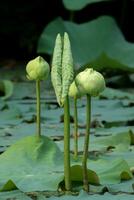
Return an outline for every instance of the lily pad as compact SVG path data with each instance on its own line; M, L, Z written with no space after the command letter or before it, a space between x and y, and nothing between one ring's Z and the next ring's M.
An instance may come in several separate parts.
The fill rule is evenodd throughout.
M19 141L15 144L8 148L4 153L0 155L0 185L1 191L11 190L17 188L24 192L39 191L56 191L60 182L64 180L63 154L52 140L44 136L39 139L38 137L29 136ZM74 164L71 169L72 176L72 180L77 181L77 180L82 181L82 168ZM94 171L88 170L88 176L91 176L90 181L95 184L99 183L98 177Z
M4 192L0 192L0 199L3 200L33 200L25 194L18 190L14 190L16 191Z
M74 200L112 200L110 199L115 200L121 200L119 199L126 200L133 200L133 195L125 194L111 195L113 194L106 193L103 195L89 195L85 192L83 191L82 190L78 196L75 196L69 195L58 197L50 197L50 200L59 200L57 199L66 200L71 200L69 199ZM46 200L45 196L44 199L45 200ZM43 200L43 198L41 199Z
M28 192L33 191L43 191L48 190L50 191L57 190L58 186L58 185L63 179L64 178L63 173L63 155L58 148L55 143L48 138L44 136L43 136L39 139L34 136L30 136L25 138L13 145L6 151L2 154L0 156L0 183L1 189L4 188L4 190L9 189L7 190L12 189L13 185L6 187L7 182L10 180L22 191Z
M116 98L121 99L127 99L134 100L134 94L127 92L116 89L108 88L107 88L100 94L100 98L101 97L109 99L118 99Z

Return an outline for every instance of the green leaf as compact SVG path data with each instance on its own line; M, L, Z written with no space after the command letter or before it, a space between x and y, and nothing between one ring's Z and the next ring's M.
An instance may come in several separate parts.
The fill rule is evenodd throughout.
M11 97L13 93L13 83L9 80L4 80L0 81L0 93L1 91L4 95L0 98L3 100L5 100Z
M48 199L53 200L60 200L58 199L65 200L71 200L69 199L74 200L121 200L119 199L124 200L133 200L133 195L125 194L111 195L113 194L107 193L107 192L102 195L97 194L95 195L88 194L84 191L81 191L79 195L77 196L73 195L75 196L71 195L66 195L59 197L51 197ZM45 200L46 200L45 196L44 199ZM44 198L40 199L43 200L43 199Z
M89 165L91 170L93 169L95 171L99 178L101 184L113 184L120 183L122 179L123 180L128 180L132 178L133 176L126 161L120 158L116 159L110 160L101 159L96 160L98 161L89 161L88 165Z
M127 92L116 89L108 88L108 87L100 94L100 98L101 97L109 99L116 99L114 98L123 99L127 99L134 100L134 94Z
M78 1L74 0L63 0L63 3L66 8L66 9L71 10L80 10L87 6L89 4L100 2L105 1L110 1L108 0L76 0Z
M0 200L32 200L32 199L20 191L18 190L14 190L16 191L6 192L0 192Z
M134 177L133 179L119 183L119 184L106 185L107 188L109 192L114 193L120 192L133 193L134 191L134 186L133 188L134 184Z
M72 51L75 65L79 68L79 67L84 65L89 66L89 65L98 70L104 69L115 69L129 71L134 72L134 59L133 55L134 49L134 44L127 42L122 34L115 21L112 17L106 16L102 16L90 22L85 23L81 24L77 24L67 21L63 21L60 17L51 22L43 31L39 40L38 47L38 53L45 53L52 54L53 47L55 38L58 33L68 32L72 46Z
M121 132L114 135L103 136L99 137L95 137L91 135L91 142L89 146L90 146L90 151L94 151L105 152L109 149L113 149L113 151L125 151L129 149L131 142L131 138L129 132ZM81 152L83 151L84 137L79 137L78 142L79 151ZM61 150L62 152L64 144L62 140L58 141L56 141L57 144ZM75 150L74 149L74 141L72 137L70 142L71 142L70 146L71 151Z
M22 115L20 111L17 107L13 106L15 107L10 108L12 109L7 109L0 112L0 116L1 120L0 121L0 125L7 124L5 125L9 124L8 125L10 124L11 125L15 124L13 125L18 124L21 122L22 122Z
M98 184L99 183L103 185L104 184L113 184L120 183L122 179L123 180L128 180L133 178L133 176L126 161L121 158L117 158L115 159L111 159L113 160L108 159L104 159L90 160L88 158L87 166L89 170L90 167L90 174L94 172L95 172L97 176L93 175L90 177L94 177L94 183ZM80 164L81 162L81 158L77 161L73 161L72 159L72 163L76 165L76 163Z
M57 190L58 186L58 185L63 179L63 155L53 141L46 137L42 136L40 140L34 136L29 136L18 142L10 147L7 151L0 155L0 186L2 187L3 184L4 190L6 190L6 185L9 180L11 180L16 186L18 188L22 191L28 192L33 191L40 191L51 190L49 191ZM8 184L8 189L10 189Z
M75 165L71 167L71 180L74 181L82 181L83 179L83 173L82 166L78 165L77 166L74 162ZM92 171L95 169L92 170L88 169L88 180L90 183L91 184L99 185L100 183L100 181L97 174L96 175L95 171Z
M63 161L63 154L56 145L55 143L48 138L43 135L40 140L34 136L29 136L19 141L15 144L8 148L4 153L0 155L0 184L1 190L11 190L16 187L25 192L38 191L56 191L60 182L64 179L64 175L63 168L64 170ZM74 166L76 164L74 163L71 169L72 174L72 180L78 180L82 181L82 168L78 166ZM88 175L92 177L90 181L97 184L98 180L97 176L94 171L89 170Z

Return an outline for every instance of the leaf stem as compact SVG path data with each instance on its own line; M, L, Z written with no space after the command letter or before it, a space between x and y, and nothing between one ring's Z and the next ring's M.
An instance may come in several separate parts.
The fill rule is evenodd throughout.
M65 184L65 189L68 191L72 190L71 189L71 184L70 169L70 115L69 104L69 100L68 96L67 96L64 103L64 168Z
M77 105L77 98L74 98L74 158L77 159L78 153L78 120Z
M91 112L91 96L87 94L87 98L86 113L86 129L85 140L84 144L83 159L82 163L83 173L83 186L85 191L88 192L89 192L88 176L87 166L88 150L89 144L90 128Z
M37 132L36 133L39 138L41 135L41 130L40 115L40 109L41 111L40 106L40 80L36 80L36 91L37 105L36 109L37 111L36 124L37 122Z
M75 11L74 13L74 11L70 11L70 14L69 21L74 22Z

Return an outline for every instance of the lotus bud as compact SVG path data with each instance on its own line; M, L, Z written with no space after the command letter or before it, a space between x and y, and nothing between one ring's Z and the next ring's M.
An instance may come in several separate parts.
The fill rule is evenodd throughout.
M75 82L74 80L70 86L69 91L69 96L75 98L76 98L76 99L81 97L80 93L75 83Z
M46 80L49 74L50 69L49 68L49 64L40 56L38 56L38 57L28 62L27 67L26 65L27 78L30 80Z
M80 90L81 95L86 94L88 94L95 97L96 96L98 96L100 92L101 93L105 88L105 82L104 78L101 73L100 73L96 71L91 68L86 68L84 71L79 73L76 77L76 84L78 88L79 92Z

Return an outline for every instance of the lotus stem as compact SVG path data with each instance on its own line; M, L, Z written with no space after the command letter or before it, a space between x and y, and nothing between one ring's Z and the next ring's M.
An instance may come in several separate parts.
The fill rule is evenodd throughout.
M67 96L64 103L64 169L65 183L65 187L66 191L71 191L71 183L70 168L70 115L69 104L69 100L68 96Z
M41 130L40 115L41 111L40 106L40 80L36 80L36 91L37 105L37 109L36 107L37 111L37 115L36 119L37 127L37 132L36 133L39 138L41 135Z
M77 105L77 98L74 98L74 158L77 159L78 155L78 120Z
M89 143L90 129L91 113L91 96L87 94L86 96L87 96L86 114L86 129L85 140L84 144L83 159L82 163L83 173L83 187L86 192L89 192L88 176L87 163L88 153Z

